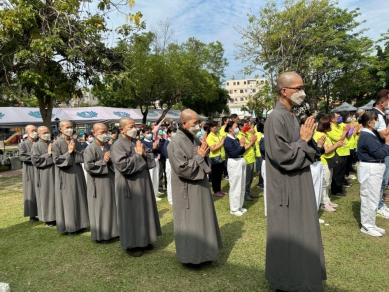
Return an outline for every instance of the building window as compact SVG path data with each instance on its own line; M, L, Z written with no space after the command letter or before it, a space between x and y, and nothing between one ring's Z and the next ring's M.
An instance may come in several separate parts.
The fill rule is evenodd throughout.
M246 85L246 81L244 81L244 85Z
M243 89L242 90L241 88L240 93L243 93Z
M245 89L246 94L247 93L247 89Z
M229 82L227 82L227 86L229 86Z
M244 98L242 97L239 99L242 101L244 101Z
M238 83L237 81L237 85L240 85L239 81Z
M245 97L245 101L246 100L249 98Z
M229 93L232 94L233 92L233 90L230 90Z
M255 93L256 91L256 89L252 89L252 92Z
M236 97L235 100L236 103L238 101Z
M264 84L264 80L261 80L261 84Z
M234 90L234 93L237 93L237 90Z
M236 82L233 82L233 85L236 85Z

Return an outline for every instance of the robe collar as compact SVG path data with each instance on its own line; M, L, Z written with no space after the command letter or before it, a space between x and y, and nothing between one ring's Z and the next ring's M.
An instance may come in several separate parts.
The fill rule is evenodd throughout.
M181 126L180 125L179 129L186 137L190 139L190 140L194 145L194 137L191 133L186 130Z

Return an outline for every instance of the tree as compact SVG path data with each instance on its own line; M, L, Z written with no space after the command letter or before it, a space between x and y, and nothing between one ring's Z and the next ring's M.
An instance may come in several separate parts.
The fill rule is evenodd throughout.
M75 96L83 95L79 85L82 81L86 84L98 84L100 80L100 75L111 66L118 66L120 60L113 50L106 47L102 35L108 31L105 24L105 13L110 10L117 9L122 5L133 5L135 1L121 1L101 0L97 3L98 11L94 13L84 9L90 1L86 0L60 1L44 0L15 0L2 2L3 7L0 11L0 43L1 61L4 69L0 78L10 88L14 86L26 91L37 98L42 118L45 125L51 128L51 119L53 106L57 100L67 100ZM139 22L139 13L130 16ZM130 28L126 25L121 31L129 32Z
M350 11L336 7L336 3L328 0L295 1L291 0L286 0L280 10L275 1L270 1L259 11L259 16L249 14L249 22L247 28L237 27L238 31L241 35L244 42L238 46L239 50L237 57L250 63L245 69L247 73L257 70L264 72L269 79L271 88L275 90L277 76L286 71L297 71L303 78L311 105L314 109L321 97L325 96L328 104L330 96L334 94L335 82L342 83L343 87L339 95L347 99L361 93L359 89L352 88L353 82L360 72L363 76L363 70L368 67L371 62L370 56L373 43L370 39L362 36L363 30L357 30L360 23L355 20L360 14L357 9ZM274 104L277 98L274 94ZM342 78L343 82L338 81Z

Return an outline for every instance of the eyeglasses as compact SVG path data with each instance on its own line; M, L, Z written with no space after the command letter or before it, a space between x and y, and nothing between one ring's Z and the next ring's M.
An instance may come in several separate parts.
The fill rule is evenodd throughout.
M284 88L297 90L298 91L304 90L304 86L299 86L297 87L284 87Z

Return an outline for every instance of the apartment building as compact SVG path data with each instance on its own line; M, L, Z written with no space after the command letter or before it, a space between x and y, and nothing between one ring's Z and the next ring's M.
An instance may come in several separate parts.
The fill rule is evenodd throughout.
M226 84L226 89L229 93L231 99L232 100L228 102L228 106L231 114L236 114L241 117L246 116L251 116L252 113L241 111L242 106L246 105L249 98L257 93L261 86L263 86L267 80L266 78L252 79L236 79L232 76L231 80L227 80L225 84Z

